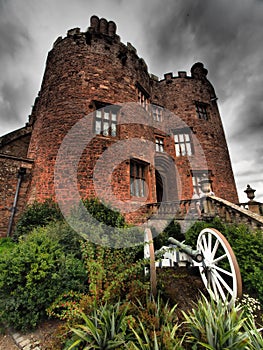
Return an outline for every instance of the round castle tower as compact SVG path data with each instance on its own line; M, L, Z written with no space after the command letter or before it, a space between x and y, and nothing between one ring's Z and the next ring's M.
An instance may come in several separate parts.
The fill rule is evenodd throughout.
M34 158L34 166L29 194L29 201L51 198L55 199L54 180L54 170L57 154L64 138L75 124L85 116L89 117L89 126L97 135L83 152L78 169L79 190L82 198L97 196L93 182L94 168L100 156L118 140L136 138L151 141L156 147L149 164L140 150L133 149L130 157L115 169L111 181L112 188L117 197L122 200L139 197L147 197L146 202L151 203L163 200L191 199L194 191L200 190L198 182L205 173L212 181L213 191L218 196L234 202L238 202L236 189L226 142L213 87L206 77L207 71L201 63L193 64L190 77L184 72L179 72L177 78L171 73L166 73L163 81L150 74L143 59L138 57L136 50L131 44L124 45L116 33L116 23L92 16L87 32L81 32L79 28L69 30L65 38L58 38L48 56L42 85L29 120L33 128L28 154L28 158ZM176 166L177 174L181 179L181 189L173 192L164 189L165 181L159 178L159 173L165 173L162 155L164 150ZM139 103L148 116L138 113L136 123L127 125L116 125L115 118L121 118L121 107L114 110L111 106L132 102ZM196 142L196 138L204 152L207 164L195 158ZM173 118L173 114L188 125L188 129L182 125L170 128L167 120ZM141 179L147 183L148 189L147 194L133 187L132 181L139 183ZM139 178L132 174L134 166L146 173ZM140 118L153 119L148 126L140 124ZM131 159L136 159L137 163L131 163ZM177 178L173 182L177 187ZM72 195L65 192L65 197ZM105 129L106 121L109 128ZM150 103L155 106L149 108ZM158 128L162 124L167 126ZM101 113L96 113L99 108Z

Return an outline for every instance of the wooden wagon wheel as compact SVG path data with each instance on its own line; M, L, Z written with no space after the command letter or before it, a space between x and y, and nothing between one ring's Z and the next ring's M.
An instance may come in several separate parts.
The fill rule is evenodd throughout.
M150 276L151 292L154 297L156 297L157 293L157 284L156 271L155 258L153 241L151 229L150 228L146 228L145 231L145 239L144 254L145 258L150 258Z
M211 292L212 297L216 300L221 299L230 303L233 303L237 297L242 298L242 283L240 271L235 255L230 245L227 240L217 229L207 228L200 232L197 242L197 249L200 250L203 255L204 259L202 264L199 268L202 280L207 290Z

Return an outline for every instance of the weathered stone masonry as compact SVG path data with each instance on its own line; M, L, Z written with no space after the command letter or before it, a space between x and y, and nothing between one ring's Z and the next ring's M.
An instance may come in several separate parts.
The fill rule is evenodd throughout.
M135 139L143 140L153 145L144 155L140 146L130 149L130 156L115 168L110 179L99 185L107 198L110 182L111 192L118 199L124 201L150 203L162 200L190 199L193 194L194 177L199 178L204 170L212 181L213 190L217 195L234 203L238 202L237 194L227 146L217 104L217 100L213 86L207 79L207 72L202 63L195 63L191 69L191 77L180 71L176 77L171 73L165 74L162 80L148 73L148 68L143 59L138 57L136 50L131 44L124 45L116 33L116 26L114 22L92 16L90 26L86 32L81 32L79 28L69 30L65 38L59 37L48 55L42 85L26 127L1 138L0 160L3 165L0 170L1 198L0 208L4 218L1 222L0 234L5 236L7 223L15 192L16 176L18 170L28 164L18 203L20 215L25 204L35 200L42 201L48 198L56 199L54 188L54 167L59 148L64 138L74 125L86 115L89 119L89 129L82 132L93 133L94 137L83 152L78 166L78 188L82 198L97 196L94 186L94 168L99 158L117 142ZM102 135L95 132L96 120L95 110L101 106L118 105L116 135ZM141 181L132 179L131 170L133 159L139 164L145 173L143 181L147 184L148 192L135 196L131 187L131 181ZM191 148L190 154L180 153L174 137L176 133L187 139L190 134ZM175 175L172 187L166 178L173 166ZM160 114L158 117L149 107L149 103L155 105ZM161 144L158 152L154 151L156 140ZM190 147L185 138L186 145L181 144L180 147ZM72 195L65 190L65 198ZM122 157L118 152L112 156ZM200 155L202 150L204 157Z

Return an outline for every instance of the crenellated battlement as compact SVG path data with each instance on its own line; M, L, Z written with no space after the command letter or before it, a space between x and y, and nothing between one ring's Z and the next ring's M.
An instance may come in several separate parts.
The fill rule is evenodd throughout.
M92 134L97 135L87 146L79 163L78 171L78 184L81 198L96 197L96 190L93 180L96 162L106 150L116 143L136 139L149 142L155 146L156 156L148 152L143 147L136 151L133 146L131 156L137 160L131 163L129 157L118 165L111 182L112 190L120 201L141 203L141 199L130 186L134 179L131 169L144 169L146 183L149 190L148 197L143 199L147 203L176 200L179 192L182 200L188 200L198 188L198 178L207 171L213 183L213 192L218 196L237 203L237 195L227 147L213 87L207 78L207 70L202 63L198 62L192 65L189 75L184 71L165 73L163 80L149 73L146 63L131 43L123 44L117 33L117 27L114 22L92 15L88 29L82 32L78 27L69 29L65 37L58 37L47 57L45 71L40 90L27 125L28 134L9 143L7 152L19 149L23 139L27 144L25 158L34 160L30 182L22 201L30 203L56 197L53 178L56 159L62 141L74 125L85 118L89 123L84 132L85 136ZM112 105L124 106L134 104L140 109L131 116L132 124L122 123L123 111L116 112ZM168 158L172 160L176 170L173 181L173 188L169 188L169 169ZM199 143L207 160L207 165L198 161L199 154L198 149ZM102 180L99 189L106 195L106 189ZM64 197L70 199L72 195L66 187ZM122 147L118 154L114 154L114 158L122 159ZM188 125L189 131L181 127L178 120ZM103 171L103 179L108 179L106 166ZM13 206L9 199L4 203L4 207ZM146 153L152 156L146 163ZM69 171L65 168L62 172L61 177ZM4 173L2 177L3 181L8 176ZM138 116L140 123L134 122ZM141 123L145 116L146 124ZM116 127L117 119L121 125ZM162 130L170 130L167 134ZM102 111L97 113L99 107Z

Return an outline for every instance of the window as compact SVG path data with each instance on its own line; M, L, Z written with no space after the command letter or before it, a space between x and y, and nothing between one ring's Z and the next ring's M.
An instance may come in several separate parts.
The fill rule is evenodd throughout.
M192 181L194 193L198 194L199 195L202 193L201 188L201 186L200 181L205 178L206 178L210 179L211 175L211 171L205 170L193 170L192 173Z
M176 155L179 156L184 156L188 155L189 156L193 155L193 149L191 137L188 131L181 131L175 134L174 135L175 147Z
M155 105L151 105L152 111L152 116L154 121L160 122L162 121L163 113L163 108L159 106Z
M117 133L117 109L110 106L106 106L104 107L99 109L95 111L95 130L96 134L100 134L106 136L111 136L115 137Z
M138 85L137 88L137 93L138 103L147 111L148 111L150 102L149 97L149 95L145 92L143 88Z
M199 102L197 102L195 103L196 107L196 112L199 119L208 120L207 104Z
M146 182L146 172L147 166L143 163L132 160L131 159L130 166L130 192L131 196L140 197L145 197L146 195L146 187L147 189Z
M157 152L164 152L164 139L159 137L156 137L155 140L155 146L156 146L155 148Z

